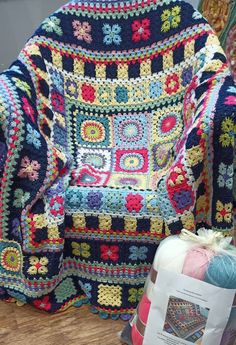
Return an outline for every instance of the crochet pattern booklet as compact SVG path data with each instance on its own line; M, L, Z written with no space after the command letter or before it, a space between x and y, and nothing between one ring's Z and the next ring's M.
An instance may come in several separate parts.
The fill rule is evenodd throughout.
M151 308L145 333L143 345L183 345L187 344L208 345L219 345L230 314L235 294L235 290L223 289L189 277L181 274L176 274L160 269L153 291Z

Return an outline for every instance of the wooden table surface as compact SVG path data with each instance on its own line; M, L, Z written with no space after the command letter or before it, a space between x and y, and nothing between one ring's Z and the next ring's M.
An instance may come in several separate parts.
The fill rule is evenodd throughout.
M37 310L30 306L19 307L12 303L8 303L0 302L0 344L3 345L87 345L121 345L117 333L121 331L125 325L124 321L103 320L98 316L91 313L88 306L84 306L80 308L69 308L68 310L58 314L50 314Z

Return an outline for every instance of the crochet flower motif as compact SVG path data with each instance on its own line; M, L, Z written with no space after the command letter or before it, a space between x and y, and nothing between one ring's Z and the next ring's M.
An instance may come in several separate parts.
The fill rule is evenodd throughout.
M110 45L114 43L116 45L120 45L120 44L122 41L121 36L119 35L121 32L121 27L117 24L112 25L106 24L104 24L102 29L104 36L103 41L106 45Z
M54 31L57 35L61 36L63 33L63 32L60 26L61 20L55 16L52 16L48 18L42 23L42 29L43 29L47 32L53 33Z
M115 91L116 93L116 99L118 103L127 103L128 101L128 91L126 87L122 86L117 86Z
M27 127L27 133L28 131L26 138L27 142L29 145L33 145L36 149L39 149L41 146L41 141L39 140L40 136L40 134L37 130L33 129L33 127L28 123L26 127Z
M100 192L89 192L87 196L87 200L88 206L89 207L93 209L98 209L102 206L103 202L102 200L103 194Z
M146 252L147 254L148 250L147 247L143 246L139 247L135 246L131 246L129 249L130 253L129 258L132 260L140 260L142 261L146 259L147 257Z
M114 245L110 246L106 245L102 245L100 246L101 252L101 258L104 260L111 260L115 262L116 261L119 259L119 247Z
M131 193L126 196L126 207L129 212L135 211L136 212L140 212L143 206L141 202L143 199L143 197L142 196L138 194L133 194Z
M173 200L176 202L177 208L181 210L189 208L192 204L193 200L192 201L192 196L191 191L187 190L181 190L179 191L174 193Z
M142 40L146 41L147 40L149 39L150 35L150 20L146 18L142 20L135 20L132 24L132 30L133 32L132 39L134 42L138 42Z
M161 19L163 23L161 29L162 32L166 32L170 30L172 28L177 28L180 23L181 19L180 13L181 9L180 6L176 6L171 9L168 9L164 10L161 16Z
M226 117L223 121L221 127L223 134L220 135L220 143L221 143L223 147L227 147L231 145L233 146L234 144L234 138L236 131L236 126L231 118Z
M166 78L165 87L166 85L165 90L168 94L172 94L176 92L179 88L179 79L178 75L174 73L175 74L170 75Z
M221 222L225 221L229 223L231 222L232 216L232 203L228 203L224 204L220 201L218 200L216 204L216 211L217 209L216 218L217 222Z
M92 38L90 34L91 32L91 25L87 22L81 22L77 20L74 20L72 23L73 28L75 29L74 32L74 36L79 40L83 40L87 43L91 43L92 42Z
M31 256L29 260L31 266L28 268L27 272L32 275L36 275L37 273L43 275L47 273L48 271L47 267L46 266L48 265L49 261L47 257L44 257L40 258L40 259L35 256Z
M53 216L63 215L64 213L64 198L61 196L56 196L50 200L50 211Z
M139 302L143 294L144 290L143 288L135 289L137 288L132 288L128 290L129 294L128 301L132 303Z
M0 265L9 271L16 272L20 270L21 266L21 259L19 251L15 248L12 248L8 247L4 249L3 249L1 254L1 258Z
M76 193L72 190L67 190L66 195L66 202L67 206L74 208L82 206L81 205L83 197L82 193L76 192Z
M95 90L93 86L85 84L83 84L81 88L82 93L82 97L86 102L90 102L93 103L95 99Z
M16 189L14 193L14 200L13 205L16 207L24 207L25 205L25 204L29 198L30 197L30 193L26 192L25 194L24 191L21 189Z
M79 95L78 87L76 82L72 80L68 79L67 79L65 83L65 91L69 96L74 98L77 99Z
M34 117L35 113L34 110L30 104L27 98L26 97L22 97L23 107L23 109L27 116L28 115L32 121L33 122L35 122L35 118Z
M52 305L51 304L49 300L49 296L46 296L41 299L34 300L33 303L36 308L43 310L48 311L50 310Z
M21 168L19 172L18 171L18 176L22 178L27 178L32 182L37 180L39 176L38 170L39 170L41 166L38 162L34 160L30 161L30 160L26 155L21 161Z
M86 243L83 242L83 243L72 242L71 244L72 248L72 253L76 256L80 256L86 258L90 257L90 245Z
M231 189L233 185L233 174L234 172L233 165L228 166L223 163L222 162L219 166L219 172L218 183L219 187L226 187L229 189Z

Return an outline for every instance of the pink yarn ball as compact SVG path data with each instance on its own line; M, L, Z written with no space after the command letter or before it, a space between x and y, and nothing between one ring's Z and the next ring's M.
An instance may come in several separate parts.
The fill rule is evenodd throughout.
M196 279L203 280L210 261L211 259L215 254L212 250L203 248L201 247L196 247L189 250L188 250L184 263L182 273L186 275Z
M151 301L148 298L146 294L144 294L139 304L138 310L138 314L141 321L145 324L147 324L147 321L151 305Z
M142 345L143 343L143 339L144 339L142 335L138 332L136 325L134 324L132 327L131 335L132 337L132 344L135 345Z

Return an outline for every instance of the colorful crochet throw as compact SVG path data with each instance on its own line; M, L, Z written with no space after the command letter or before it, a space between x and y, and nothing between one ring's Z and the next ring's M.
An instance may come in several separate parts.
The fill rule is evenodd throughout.
M168 235L179 233L183 227L193 231L202 226L212 228L230 235L233 228L233 153L234 149L236 90L229 73L224 53L212 28L192 6L184 2L167 0L101 1L90 2L76 1L69 3L45 20L21 52L17 60L0 77L0 139L0 299L30 304L40 309L53 312L61 311L74 304L90 303L94 311L105 317L128 319L143 292L143 286L159 242Z

